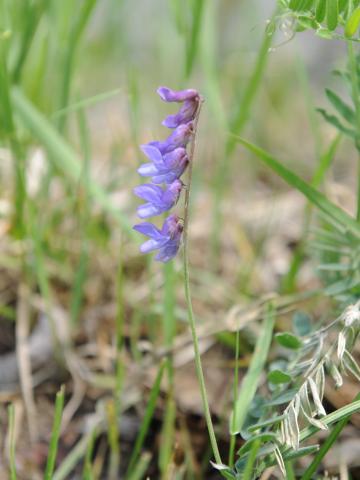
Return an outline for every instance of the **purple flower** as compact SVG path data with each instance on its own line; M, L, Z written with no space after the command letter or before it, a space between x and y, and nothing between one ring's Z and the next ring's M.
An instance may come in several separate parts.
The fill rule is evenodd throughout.
M141 218L147 218L156 215L158 215L172 208L177 203L183 184L180 180L176 179L164 190L159 186L151 184L145 184L135 187L134 192L137 196L147 201L148 202L138 207L138 216Z
M185 101L177 114L167 116L162 123L165 127L172 129L177 127L182 124L188 123L194 119L197 111L199 103L199 99L195 99L193 100L187 100Z
M182 124L185 124L193 120L197 112L200 100L200 96L197 91L193 89L189 89L180 91L174 91L166 87L160 87L157 91L160 96L164 101L169 102L184 102L180 109L178 113L173 115L170 115L161 123L165 126L172 129L177 127Z
M164 155L153 145L148 144L146 145L142 145L141 148L146 156L150 159L152 163L147 163L143 164L139 167L138 171L141 176L152 176L152 181L157 184L162 183L168 184L179 178L185 170L189 161L185 148L180 147Z
M137 231L151 238L141 245L140 250L143 253L148 253L158 249L159 251L155 257L156 261L167 262L176 256L180 245L183 228L182 223L177 215L172 214L165 220L161 230L149 222L144 222L133 227Z
M164 101L169 102L183 102L187 100L192 100L199 97L199 93L194 89L189 89L178 91L176 91L166 87L159 87L157 92Z
M179 147L185 147L189 141L191 137L194 132L194 127L193 122L189 122L185 124L180 124L169 136L166 140L162 141L157 141L151 142L147 145L154 146L163 154L168 153Z

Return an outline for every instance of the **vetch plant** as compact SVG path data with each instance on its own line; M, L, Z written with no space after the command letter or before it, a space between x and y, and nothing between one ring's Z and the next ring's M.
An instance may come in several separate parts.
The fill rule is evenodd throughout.
M152 162L141 166L138 171L141 175L152 176L153 183L161 183L170 184L163 190L155 185L147 184L135 188L135 194L149 202L138 209L139 216L150 216L152 211L156 215L171 208L177 201L183 185L179 178L189 165L188 176L184 205L184 219L182 224L178 216L173 214L166 219L161 230L148 222L133 226L135 230L150 237L148 241L141 245L140 250L144 254L158 249L159 252L154 259L166 263L176 256L183 235L184 255L184 281L188 318L194 349L195 365L200 387L204 412L214 457L217 466L222 464L210 412L201 360L198 340L192 306L189 273L188 244L189 205L196 132L200 111L203 100L196 90L190 89L179 91L174 91L165 87L161 87L157 90L161 98L167 102L181 102L182 106L177 114L169 116L163 121L163 125L174 130L165 141L154 141L142 146L142 150ZM185 150L189 144L189 153Z

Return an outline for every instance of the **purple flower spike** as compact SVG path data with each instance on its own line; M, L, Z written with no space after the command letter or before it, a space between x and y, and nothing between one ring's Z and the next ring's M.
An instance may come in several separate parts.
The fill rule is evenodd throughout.
M167 102L183 102L187 100L192 100L199 97L199 93L194 89L189 89L177 91L171 89L166 87L159 87L157 92L162 99Z
M185 124L181 124L176 128L174 130L167 139L161 142L157 141L148 143L150 144L147 145L156 147L162 155L170 152L174 150L179 147L185 147L191 138L191 137L194 132L194 127L193 122L189 122Z
M153 141L141 146L143 153L148 157L149 161L138 168L139 175L152 178L152 184L148 183L135 188L134 193L146 202L138 207L138 216L143 219L160 214L171 209L178 201L183 185L180 178L189 164L189 158L186 151L186 147L191 140L195 129L195 120L202 98L196 90L192 89L177 91L161 86L157 91L164 102L177 102L182 104L177 114L170 115L163 121L163 125L174 130L164 141ZM170 215L165 221L160 230L148 221L134 226L135 230L150 238L140 246L140 252L145 253L158 250L155 260L166 262L172 259L178 251L183 230L183 226L176 215ZM165 187L158 185L165 183Z
M152 176L152 181L157 184L162 183L168 184L179 178L184 172L189 162L185 148L180 147L164 155L163 156L157 148L148 144L146 145L142 145L141 147L146 156L153 162L151 163L146 163L141 165L138 170L139 174L143 176Z
M177 179L169 185L165 191L160 186L149 184L145 184L134 188L134 192L137 196L147 201L148 202L138 207L138 214L140 218L146 218L160 214L171 209L178 201L183 185L180 180Z
M165 221L161 230L160 230L152 224L148 222L136 225L133 228L137 231L151 238L140 246L140 251L143 253L148 253L155 250L159 250L158 254L155 257L156 261L167 262L176 256L178 250L180 245L183 227L178 216L176 215L170 215Z

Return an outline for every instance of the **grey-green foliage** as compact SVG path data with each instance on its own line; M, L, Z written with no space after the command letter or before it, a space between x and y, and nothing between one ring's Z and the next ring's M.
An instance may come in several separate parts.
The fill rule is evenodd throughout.
M316 260L318 273L321 280L324 286L324 294L346 304L359 298L360 294L360 244L358 238L354 237L351 233L341 228L324 223L322 227L313 229L309 243L309 250Z
M325 120L333 126L340 132L347 136L354 141L358 148L359 143L358 120L356 110L357 105L355 95L360 89L360 74L359 57L357 57L355 62L355 71L351 71L351 64L345 71L336 70L334 73L344 85L348 98L344 99L341 95L330 89L325 90L326 96L328 100L328 108L317 108L318 112L322 115Z
M289 352L282 364L284 365L283 378L289 380L285 383L279 382L269 385L272 395L267 401L257 402L256 413L252 413L253 421L242 434L247 440L238 452L239 458L235 465L234 478L242 479L251 450L255 441L262 445L257 454L257 460L253 478L260 474L266 466L277 463L285 478L285 463L287 459L310 454L317 450L318 446L302 447L301 442L306 438L299 425L314 427L314 431L328 429L328 422L323 401L327 373L332 380L336 388L341 388L344 375L350 374L360 381L360 369L351 352L360 334L360 300L346 308L341 315L324 328L315 330L299 339L297 349L292 348L295 342L282 344ZM336 342L332 341L334 329L338 329ZM295 333L291 336L295 337L298 319L294 318ZM281 370L276 370L280 376ZM312 452L307 451L312 448Z

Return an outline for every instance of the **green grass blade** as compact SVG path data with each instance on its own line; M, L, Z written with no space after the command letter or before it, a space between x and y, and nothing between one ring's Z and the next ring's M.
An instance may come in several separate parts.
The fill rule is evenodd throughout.
M51 437L46 467L44 476L44 480L52 480L55 465L61 426L62 415L64 404L64 397L65 393L64 386L62 386L56 396L55 409L54 420Z
M69 113L73 113L93 106L120 94L123 90L119 88L105 92L103 92L94 96L82 99L66 107L56 111L51 115L51 118L56 119L60 117Z
M89 435L84 435L72 449L69 453L62 461L58 468L53 475L52 480L65 480L72 477L69 477L70 472L72 471L80 460L86 453L88 446L89 439L92 433L88 434Z
M305 195L310 202L318 207L318 208L332 219L352 231L355 235L360 236L360 224L353 218L340 208L327 199L324 195L284 166L277 160L265 151L251 143L235 135L236 141L253 153L268 166L274 171L290 185Z
M50 161L54 162L55 166L71 181L77 185L81 178L81 171L82 167L78 155L41 113L34 107L19 89L15 87L11 92L11 96L14 108L21 121L24 126L43 146L49 155ZM136 238L128 218L123 214L112 204L104 190L91 179L88 186L90 195L100 204L105 211L113 216L118 222L126 234L132 239Z
M246 465L244 471L243 475L242 480L252 480L254 475L254 466L256 459L257 454L260 446L260 442L261 441L257 440L253 442Z
M140 457L138 462L130 476L129 476L128 480L141 480L145 478L145 474L151 460L151 454L148 452L144 452Z
M266 313L262 328L262 332L257 341L256 345L249 368L243 380L233 413L235 417L234 421L230 425L231 434L234 435L240 432L250 405L253 399L257 389L261 374L262 374L272 339L272 334L275 320L273 307L270 305Z
M71 80L73 73L75 55L79 41L94 8L96 4L97 0L84 0L81 6L79 15L76 19L70 34L63 65L63 75L60 93L60 109L64 109L68 104L70 93ZM60 132L64 132L67 116L63 115L59 117L58 126Z
M10 480L16 480L17 478L16 468L15 455L15 451L16 447L15 442L15 409L13 404L8 405L8 413L9 435L9 452L10 474Z
M190 33L190 37L187 45L186 60L185 73L187 78L189 77L192 71L198 47L199 36L204 7L204 0L193 0L192 17L192 24Z
M150 423L154 413L156 405L157 400L160 392L160 388L164 370L167 364L167 361L164 361L160 366L159 370L151 390L148 403L145 411L141 426L134 445L125 478L129 479L134 470L136 462L137 462L145 439L149 429Z
M238 105L239 107L234 117L230 122L230 131L239 136L250 116L250 114L253 104L258 92L265 70L274 32L265 31L263 38L254 68L239 99L234 97L233 104ZM236 141L234 137L229 137L226 146L226 156L229 156L233 152L236 145Z
M302 476L300 480L312 480L313 476L317 470L322 460L338 438L338 437L343 429L347 424L350 419L351 415L347 415L340 420L332 430L330 434L320 448L315 457L311 463ZM355 400L360 400L360 394L358 394Z
M88 440L84 462L82 477L83 480L94 480L91 462L94 450L95 443L97 436L97 430L95 427L92 431L90 436Z
M174 435L176 415L176 404L172 395L170 393L167 403L164 417L162 430L161 437L161 445L159 453L159 467L162 474L162 478L166 479L174 445Z

